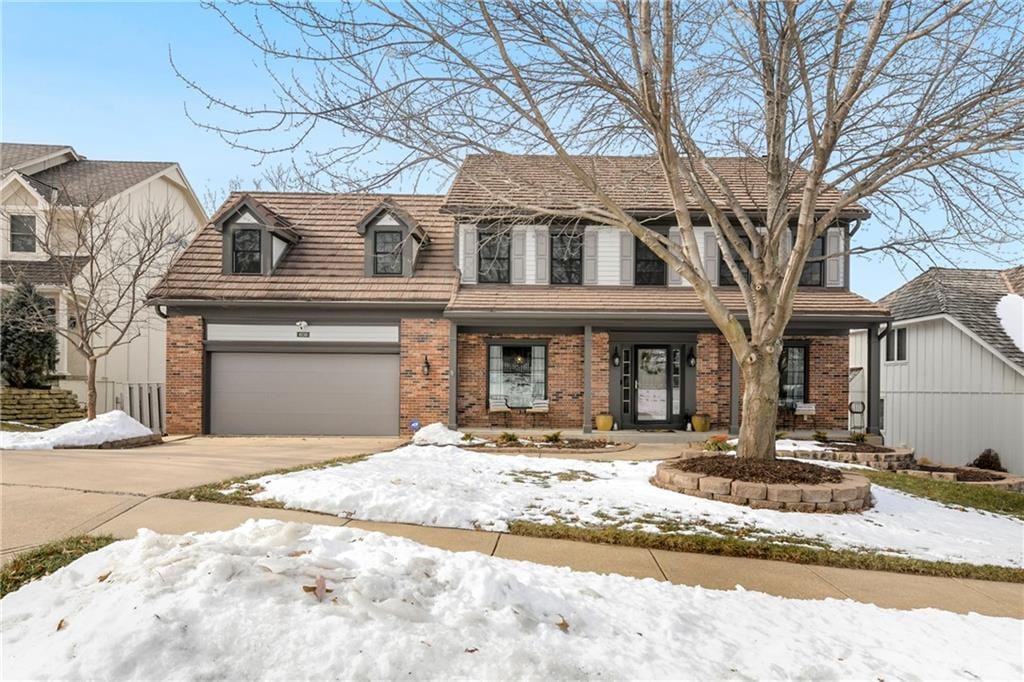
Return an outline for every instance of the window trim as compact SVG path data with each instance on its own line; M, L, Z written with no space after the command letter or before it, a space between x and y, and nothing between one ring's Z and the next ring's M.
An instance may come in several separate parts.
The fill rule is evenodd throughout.
M827 245L826 236L824 234L814 239L811 251L807 258L818 257L813 254L814 246L820 242L821 247L820 260L816 261L805 261L798 283L798 287L821 288L826 288L826 275ZM820 274L820 284L805 284L802 280L809 267L817 267Z
M804 368L803 393L803 402L807 403L811 402L810 389L810 376L811 344L806 341L785 341L784 339L783 344L782 354L780 354L779 365L780 374L779 381L779 388L778 403L780 407L786 407L785 399L782 393L784 382L784 370L781 365L783 357L787 357L787 351L792 348L802 348L804 351L803 370Z
M569 230L567 229L559 232L550 234L549 239L549 284L560 286L577 286L583 284L584 276L584 243L585 233L581 231ZM570 260L578 262L578 281L569 281L555 282L555 269L554 265L556 261L555 252L555 240L565 238L578 241L578 258ZM566 261L571 259L561 259L559 260Z
M525 346L531 348L531 373L532 371L532 347L542 346L545 348L544 379L544 397L541 399L550 401L549 379L550 369L550 339L526 339L488 339L486 343L486 397L486 407L489 411L492 407L491 396L490 375L491 369L490 364L492 347L506 347ZM510 407L511 410L526 410L530 407Z
M887 331L885 339L885 364L904 364L908 362L908 329L905 325L900 327L892 327ZM901 344L902 346L902 357L900 357Z
M264 229L258 226L237 226L232 226L230 234L230 263L232 275L251 276L255 276L262 275L264 271ZM255 272L242 272L237 269L236 255L239 251L236 247L238 233L247 232L255 232L258 236L258 248L255 250L245 250L244 253L257 253L259 256L259 269Z
M664 286L668 286L668 270L667 263L656 254L645 244L638 238L634 236L633 263L633 282L634 286L649 287ZM661 264L662 281L655 283L646 282L642 283L638 282L639 267L641 260L648 262L656 261ZM639 254L644 250L652 254L653 259L640 259Z
M386 277L402 277L405 273L404 241L405 237L405 232L399 227L393 227L389 226L383 229L374 229L372 232L373 248L372 253L372 273L375 276ZM379 251L378 242L378 237L383 234L393 234L398 235L398 250L387 253L383 253ZM391 256L396 259L399 267L398 272L381 272L378 268L378 258L381 256Z
M500 228L478 229L477 236L476 252L477 258L477 282L480 284L511 284L512 238L511 227L502 227ZM503 259L507 265L505 269L505 278L502 280L490 279L484 279L484 268L481 266L484 261L481 255L481 249L485 239L499 237L507 243L507 254ZM500 259L490 259L492 262Z
M35 254L39 253L38 244L38 217L34 213L26 212L13 212L9 214L7 248L8 252L12 254ZM31 233L32 241L32 247L30 250L14 249L14 239L15 235L14 224L16 218L30 218L32 221ZM24 234L19 232L19 235Z

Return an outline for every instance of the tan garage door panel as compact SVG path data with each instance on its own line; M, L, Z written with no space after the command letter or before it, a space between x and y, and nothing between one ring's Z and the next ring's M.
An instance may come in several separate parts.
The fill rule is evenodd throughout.
M399 356L394 354L354 354L216 352L211 354L210 387L210 430L214 435L397 435L399 426Z

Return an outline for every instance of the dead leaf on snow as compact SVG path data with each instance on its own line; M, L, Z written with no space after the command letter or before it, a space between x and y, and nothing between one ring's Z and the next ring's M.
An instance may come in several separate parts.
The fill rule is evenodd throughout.
M559 629L564 633L568 633L569 629L569 624L564 617L560 615L560 621L556 624Z
M315 581L315 584L311 586L307 585L302 586L303 591L314 594L319 602L322 602L325 595L334 591L326 587L326 582L323 575L318 575Z
M106 581L109 576L111 575L112 571L108 571L108 572L102 574L97 578L98 582L102 582Z
M466 648L465 651L464 649L465 653L476 653L478 650L478 648L474 648L476 647L472 648Z
M59 621L56 628L57 631L61 631L67 627L67 623L65 619L61 618Z
M297 550L292 552L291 552L287 555L290 557L298 557L309 553L309 550Z

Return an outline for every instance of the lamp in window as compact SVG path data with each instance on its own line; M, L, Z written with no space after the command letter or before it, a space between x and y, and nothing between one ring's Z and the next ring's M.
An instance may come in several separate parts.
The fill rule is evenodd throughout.
M688 350L686 362L689 367L692 368L696 367L697 362L692 345Z
M526 363L526 359L525 355L521 353L518 353L514 356L513 361L516 367L519 368L523 367Z
M621 360L618 347L615 347L612 356L611 360L614 367L619 367L621 363Z
M422 369L422 374L425 376L429 375L430 371L430 364L427 355L425 355L421 369Z

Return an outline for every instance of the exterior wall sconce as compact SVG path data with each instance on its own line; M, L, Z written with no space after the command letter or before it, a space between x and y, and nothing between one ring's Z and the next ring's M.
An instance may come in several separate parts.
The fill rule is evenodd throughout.
M429 375L430 371L430 364L427 356L425 354L422 366L422 374L425 376Z
M688 350L687 359L687 365L691 368L696 367L697 362L692 347Z
M618 347L615 347L612 356L611 360L614 367L619 367L621 363L621 360Z

